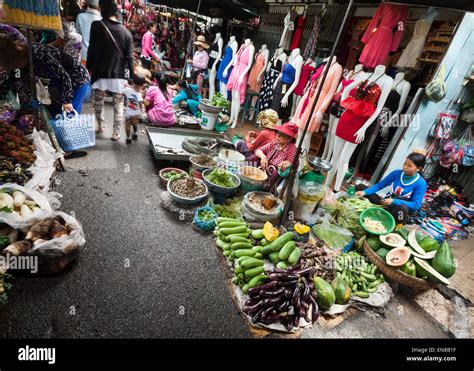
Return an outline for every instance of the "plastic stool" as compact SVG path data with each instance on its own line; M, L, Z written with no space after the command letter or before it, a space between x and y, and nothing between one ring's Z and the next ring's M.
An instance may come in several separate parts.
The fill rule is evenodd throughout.
M259 111L258 109L259 105L259 99L260 93L248 90L245 98L243 110L241 117L241 124L243 128L245 120L246 115L251 114L249 113L254 112L254 117L253 121L256 127L256 119L258 115ZM255 107L252 107L252 101L254 97L257 97L257 99Z

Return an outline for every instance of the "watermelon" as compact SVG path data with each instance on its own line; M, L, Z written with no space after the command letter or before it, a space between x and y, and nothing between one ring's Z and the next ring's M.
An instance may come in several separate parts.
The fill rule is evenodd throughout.
M343 305L347 304L349 302L351 295L351 290L345 280L341 278L337 277L332 281L331 285L334 291L335 297L335 303Z
M315 290L317 294L317 303L319 307L326 310L330 308L334 304L336 300L334 291L332 287L328 282L323 279L319 277L315 277L314 282Z
M414 257L414 261L416 268L416 275L421 278L429 280L436 283L440 283L444 284L449 285L449 280L436 271L429 263L424 260L420 259L421 258Z

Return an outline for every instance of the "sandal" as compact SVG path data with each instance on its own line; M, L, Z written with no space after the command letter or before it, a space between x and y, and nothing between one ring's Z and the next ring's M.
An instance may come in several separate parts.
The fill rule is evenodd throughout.
M120 140L121 137L120 134L116 133L114 133L111 138L112 141L116 141Z

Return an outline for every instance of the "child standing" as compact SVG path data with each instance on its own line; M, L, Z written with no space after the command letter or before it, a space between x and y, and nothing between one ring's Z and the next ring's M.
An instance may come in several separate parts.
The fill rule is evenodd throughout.
M143 92L146 81L141 77L136 75L133 80L133 87L127 86L124 91L126 101L125 122L126 136L127 134L126 143L131 144L132 140L137 140L138 123L144 112ZM131 134L132 130L131 130L133 126L133 134Z

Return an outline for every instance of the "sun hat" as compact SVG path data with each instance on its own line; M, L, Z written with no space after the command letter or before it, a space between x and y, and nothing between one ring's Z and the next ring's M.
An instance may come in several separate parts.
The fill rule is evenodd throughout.
M282 125L278 126L274 126L273 129L286 135L292 138L296 138L298 127L294 124L290 122L287 122Z
M194 42L195 45L199 45L206 49L210 48L206 41L206 38L203 36L201 35L197 37L197 41Z
M263 128L274 129L275 126L279 119L278 113L274 110L272 109L268 109L263 111L262 111L258 114L257 119L257 124L261 125Z

